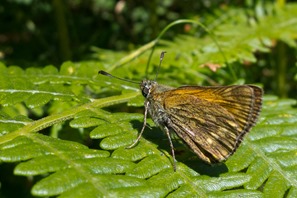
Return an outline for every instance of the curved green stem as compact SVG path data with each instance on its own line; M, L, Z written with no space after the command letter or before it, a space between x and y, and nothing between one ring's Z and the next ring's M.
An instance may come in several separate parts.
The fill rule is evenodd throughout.
M171 23L164 28L158 36L157 38L143 46L127 56L126 56L108 68L107 71L109 72L115 69L116 68L121 66L131 61L136 57L140 55L146 51L150 49L152 49L150 54L148 60L145 72L146 76L148 75L148 70L153 53L154 53L155 47L164 34L172 27L176 25L182 24L189 23L195 24L201 26L210 36L218 48L225 62L231 73L231 74L235 81L237 80L237 77L233 69L228 63L228 61L226 57L215 36L211 30L210 30L204 25L198 21L194 20L186 19L181 19Z
M12 132L5 135L0 138L0 144L7 142L21 135L25 135L29 133L36 132L53 125L74 118L74 116L78 114L78 113L87 109L100 108L126 102L133 98L134 98L140 94L139 92L133 92L131 93L127 93L122 95L109 97L95 100L94 101L65 111L61 113L56 114L45 117L39 120L34 121L17 130Z
M200 26L209 34L211 38L217 46L225 62L231 73L234 80L237 80L237 77L233 69L228 63L227 59L216 38L212 31L210 30L204 25L198 21L194 20L186 19L181 19L171 23L164 28L159 35L154 41L155 41L155 45L152 48L152 50L149 57L146 69L146 75L147 75L150 62L152 56L156 46L163 35L172 27L176 25L187 23L190 23L195 24Z

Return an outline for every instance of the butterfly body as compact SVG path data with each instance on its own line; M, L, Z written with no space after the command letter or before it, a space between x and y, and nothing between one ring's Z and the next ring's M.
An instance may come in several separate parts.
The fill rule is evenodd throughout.
M241 142L242 138L251 128L255 124L261 108L262 102L262 89L256 86L248 85L216 86L207 87L201 86L184 86L176 88L160 85L156 81L143 80L140 86L143 95L146 99L145 104L145 117L148 111L154 122L165 131L169 139L172 150L173 157L175 157L172 143L169 132L175 132L201 159L207 163L215 163L223 161L232 155Z

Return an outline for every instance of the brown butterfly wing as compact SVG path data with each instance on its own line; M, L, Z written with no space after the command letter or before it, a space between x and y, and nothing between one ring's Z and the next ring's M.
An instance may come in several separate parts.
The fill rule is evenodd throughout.
M169 128L176 132L179 137L184 140L191 149L203 160L209 163L219 162L224 160L234 152L240 143L243 137L255 123L261 109L262 99L262 89L255 86L245 85L240 86L205 87L193 86L185 86L162 93L163 105L165 111L168 117L168 121L164 124Z

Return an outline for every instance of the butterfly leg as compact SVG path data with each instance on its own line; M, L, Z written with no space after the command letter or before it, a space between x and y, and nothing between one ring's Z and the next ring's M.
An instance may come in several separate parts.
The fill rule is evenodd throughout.
M141 131L138 136L136 140L135 139L134 143L127 147L125 148L129 149L135 146L139 141L142 136L143 133L146 126L147 119L147 115L148 111L149 101L145 101L145 107L144 118L143 125Z
M176 164L175 153L173 144L171 138L169 129L165 126L164 125L164 129L169 141L171 149L173 160L173 166L175 172L176 170Z

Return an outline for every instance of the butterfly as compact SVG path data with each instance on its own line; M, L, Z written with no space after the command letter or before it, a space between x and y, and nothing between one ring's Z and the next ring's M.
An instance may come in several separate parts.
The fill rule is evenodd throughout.
M211 86L183 86L176 88L158 84L155 80L143 80L140 84L140 89L145 99L144 105L145 109L143 126L136 141L128 148L135 146L140 139L145 128L148 114L152 117L154 123L160 127L165 132L168 137L174 162L174 170L176 170L176 164L174 148L170 133L173 132L202 160L207 163L211 164L224 161L236 151L246 133L256 124L262 105L262 100L263 90L259 87L252 85ZM103 71L99 71L100 74L111 76L111 75ZM165 52L162 52L160 60L161 65Z

